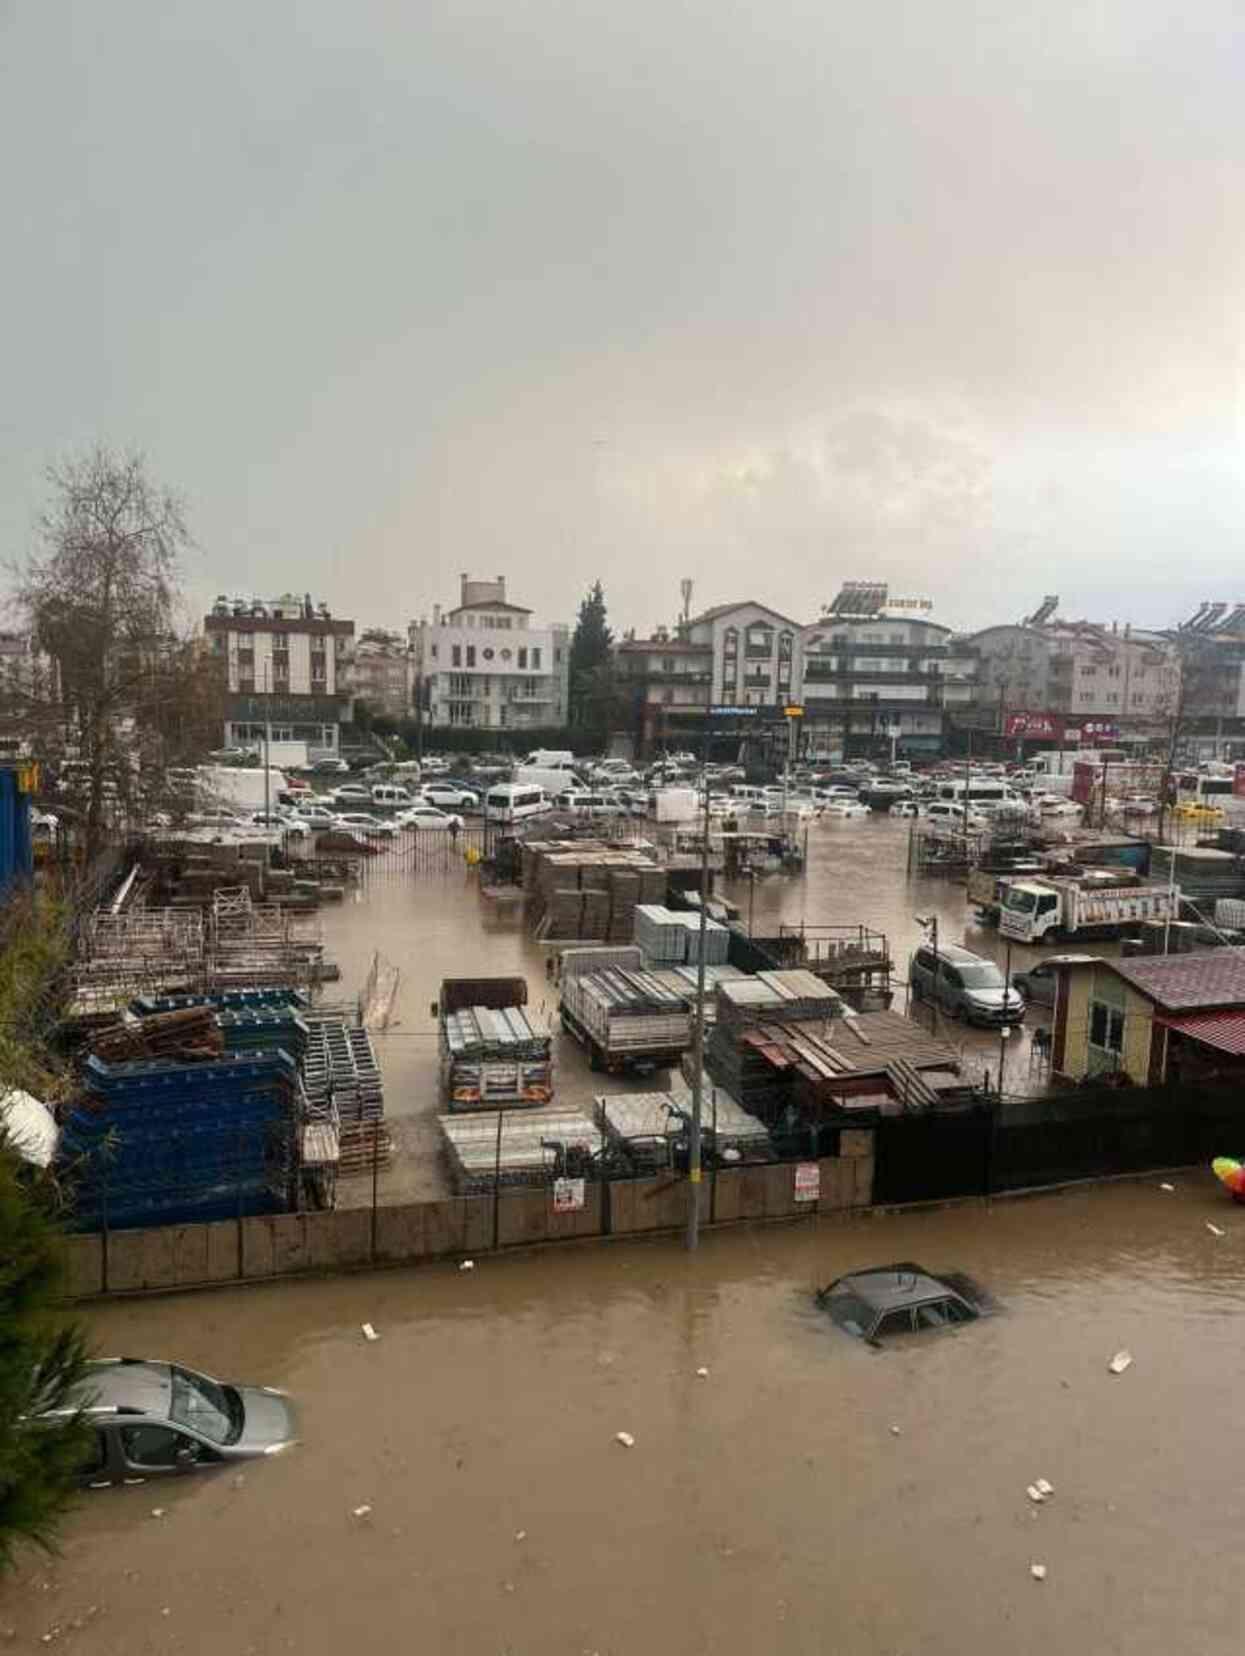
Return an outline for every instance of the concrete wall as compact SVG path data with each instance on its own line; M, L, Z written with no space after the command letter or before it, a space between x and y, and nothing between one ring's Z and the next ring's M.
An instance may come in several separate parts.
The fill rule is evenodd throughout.
M669 1175L586 1187L582 1211L554 1212L552 1192L543 1188L507 1192L495 1203L491 1196L297 1215L286 1215L75 1236L68 1240L68 1282L73 1297L179 1288L483 1254L505 1248L574 1239L678 1231L687 1221L687 1181ZM841 1132L841 1155L818 1162L820 1194L816 1201L795 1200L796 1163L744 1167L705 1174L700 1193L702 1221L707 1225L789 1218L869 1206L873 1196L873 1134L865 1129Z

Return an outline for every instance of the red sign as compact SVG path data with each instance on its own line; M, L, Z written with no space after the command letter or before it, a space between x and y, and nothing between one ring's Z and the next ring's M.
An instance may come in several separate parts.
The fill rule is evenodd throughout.
M1064 733L1064 723L1060 715L1037 712L1016 712L1006 715L1004 731L1005 737L1040 739L1062 741Z
M1086 807L1093 803L1095 786L1100 774L1098 767L1088 762L1075 762L1073 769L1073 780L1071 796L1074 801Z

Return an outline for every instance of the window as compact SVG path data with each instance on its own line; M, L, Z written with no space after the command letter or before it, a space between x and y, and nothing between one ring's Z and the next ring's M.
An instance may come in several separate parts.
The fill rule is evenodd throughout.
M541 670L541 658L542 652L540 647L533 647L531 651L531 663L534 670Z
M724 655L729 658L738 654L738 628L731 627L726 630L724 636Z
M455 644L452 646L451 663L453 667L460 667L462 664L462 651L460 645Z
M911 1309L904 1308L888 1312L880 1320L874 1333L879 1336L885 1336L913 1331L913 1315Z
M555 665L559 665L561 664L563 652L561 647L555 647L554 654Z
M476 651L474 645L468 644L466 647L466 667L473 668L476 664Z
M1123 1050L1124 1010L1093 999L1090 1008L1090 1045L1107 1052L1118 1054Z
M527 669L527 662L528 652L526 647L519 647L517 655L517 664L520 669Z
M155 1470L174 1470L176 1466L214 1459L212 1452L194 1440L168 1426L152 1424L121 1427L120 1435L125 1459L130 1465Z

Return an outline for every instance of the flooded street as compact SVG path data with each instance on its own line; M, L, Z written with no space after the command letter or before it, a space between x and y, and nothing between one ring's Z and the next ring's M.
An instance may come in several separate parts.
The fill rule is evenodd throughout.
M328 992L354 996L364 982L375 950L402 971L393 1028L374 1037L385 1078L386 1110L396 1147L395 1162L379 1179L381 1199L432 1198L448 1193L439 1161L436 1020L430 1013L444 976L523 975L528 981L531 1007L556 1020L557 990L546 978L547 950L526 934L520 908L499 910L480 895L478 878L455 856L442 869L415 873L398 854L377 858L342 908L324 910L325 948L342 966L342 983ZM808 878L774 874L723 886L758 936L776 935L780 925L865 925L887 934L894 962L895 1009L906 1009L907 959L924 936L915 916L938 916L940 941L961 943L1006 965L1007 951L995 929L977 926L962 883L948 878L909 880L905 874L909 824L874 815L868 819L820 821L808 829ZM964 1053L965 1066L980 1080L986 1071L996 1082L1001 1049L1006 1057L1005 1083L1012 1091L1041 1090L1045 1076L1031 1067L1027 1032L1003 1044L997 1035L939 1018L939 1037ZM556 1080L558 1103L587 1106L603 1087L576 1041L558 1035ZM358 1178L341 1183L341 1199L350 1205L371 1201L371 1180ZM1012 950L1013 970L1042 957L1040 949L1017 945ZM610 1091L651 1090L652 1079L610 1079ZM1029 1028L1044 1021L1041 1008L1029 1014ZM1118 944L1097 945L1102 953L1115 953Z
M269 1463L86 1496L59 1563L33 1563L0 1593L0 1624L27 1650L55 1627L66 1647L112 1656L189 1651L326 1656L405 1649L542 1656L847 1651L867 1656L1129 1651L1131 1656L1236 1652L1240 1641L1237 1568L1245 1495L1236 1465L1245 1221L1196 1173L1166 1194L1155 1179L996 1205L711 1234L693 1261L673 1243L596 1246L482 1260L470 1274L448 1266L101 1305L88 1318L99 1351L169 1355L227 1376L289 1387L302 1409L304 1444ZM898 1259L970 1271L1003 1302L996 1318L874 1351L834 1329L812 1303L812 1286L854 1267ZM1039 1476L1055 1485L1052 1500L1034 1509L1024 1491ZM1117 1379L1106 1363L1123 1346L1136 1361Z
M1240 1635L1235 1571L1245 1494L1234 1460L1245 1287L1245 1215L1227 1206L1209 1174L1187 1173L1166 1193L1158 1177L1020 1201L709 1233L695 1259L671 1239L488 1257L467 1273L451 1265L95 1305L85 1314L99 1353L173 1357L226 1378L288 1387L302 1410L303 1444L267 1463L86 1496L58 1563L31 1562L0 1593L0 1623L23 1649L58 1642L106 1656L185 1650L317 1656L412 1649L522 1656L851 1651L865 1656L1126 1651L1131 1654L1236 1651ZM438 1194L436 1026L429 1012L443 976L523 972L535 1006L554 1011L543 949L524 934L519 915L495 916L460 862L421 875L379 858L351 901L325 913L325 939L351 996L362 987L375 949L402 971L395 1026L377 1037L397 1151L381 1196ZM998 935L974 926L959 883L905 880L906 824L877 819L814 826L808 880L772 876L730 891L761 936L785 923L861 923L888 933L902 1008L908 955L922 935L915 915L939 916L941 936L1001 958ZM813 1288L847 1270L899 1260L971 1273L1002 1302L1000 1316L874 1351L835 1329L813 1303ZM601 1086L577 1046L559 1037L558 1100L586 1103ZM940 1031L978 1067L997 1063L998 1037L944 1023ZM370 1178L342 1181L347 1202L370 1200ZM1040 1509L1025 1494L1037 1477L1056 1487ZM1117 1379L1106 1364L1124 1346L1137 1360ZM1028 1039L1011 1042L1017 1072L1027 1067Z

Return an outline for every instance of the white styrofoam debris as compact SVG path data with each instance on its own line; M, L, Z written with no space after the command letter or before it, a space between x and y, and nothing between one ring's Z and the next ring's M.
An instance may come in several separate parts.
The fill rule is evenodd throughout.
M1166 1182L1160 1184L1160 1189L1166 1192L1174 1192L1175 1188L1173 1184Z
M516 1542L522 1542L526 1537L527 1532L525 1530L521 1529L515 1532L514 1538Z
M615 1434L615 1440L623 1446L629 1448L634 1447L635 1439L633 1435L625 1431L620 1431Z
M474 1260L462 1260L459 1266L460 1271L470 1271L474 1269Z
M889 1429L891 1434L897 1437L901 1435L901 1429L897 1424L892 1424Z
M1039 1504L1045 1501L1046 1497L1045 1493L1034 1484L1030 1484L1027 1488L1026 1492L1030 1500L1036 1504Z
M1030 1573L1032 1578L1038 1581L1046 1580L1047 1568L1044 1564L1038 1563L1033 1563L1030 1567Z
M158 1519L165 1517L166 1508L158 1507L151 1510L151 1517Z
M377 1341L380 1337L373 1325L369 1322L364 1322L361 1326L363 1335L368 1342Z
M695 1371L698 1378L708 1378L710 1370L706 1367L700 1367Z
M1045 1497L1050 1497L1054 1492L1054 1487L1049 1481L1044 1478L1039 1478L1035 1480L1035 1488Z
M1116 1375L1120 1375L1130 1367L1133 1361L1132 1355L1127 1349L1122 1349L1113 1356L1109 1362L1108 1367L1110 1372Z
M1206 1227L1211 1233L1217 1237L1222 1237L1227 1234L1225 1230L1219 1227L1210 1221L1206 1221Z
M372 1507L368 1503L354 1508L351 1515L357 1519L362 1519L371 1515Z

